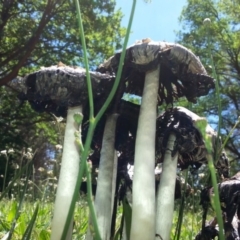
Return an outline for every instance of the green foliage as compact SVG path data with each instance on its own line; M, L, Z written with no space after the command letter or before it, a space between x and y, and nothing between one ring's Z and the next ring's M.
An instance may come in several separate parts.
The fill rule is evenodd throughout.
M123 220L125 224L127 239L130 239L131 222L132 220L132 209L128 202L127 203L126 197L123 201L123 208L124 220Z
M0 24L0 86L11 80L17 76L23 76L38 69L42 66L56 65L60 61L70 65L82 65L83 61L82 45L79 37L74 3L70 1L57 0L49 1L43 0L39 1L33 0L20 1L14 0L9 2L5 0L0 6L0 13L1 17ZM0 151L12 148L16 151L22 151L23 147L30 147L38 150L35 166L40 167L42 164L43 155L42 151L46 151L46 145L53 144L61 144L62 139L59 125L65 125L57 122L55 117L45 113L36 113L28 103L20 102L17 98L17 94L4 87L0 87ZM86 43L88 48L88 55L91 69L93 68L105 59L111 56L115 50L121 48L121 40L125 33L125 29L120 27L120 23L122 16L121 10L115 10L116 1L94 1L80 0L83 11L83 23L85 30ZM5 163L4 156L0 156L0 175L4 175ZM14 162L11 158L9 160L10 165ZM0 190L2 186L0 178Z
M43 201L33 202L25 201L23 204L21 214L17 221L12 238L16 240L24 239L24 233L28 227L33 226L30 223L32 218L35 217L34 223L30 239L35 240L49 240L50 238L51 219L52 215L53 203L45 200ZM18 202L15 200L8 201L10 200L4 200L0 202L0 238L2 239L4 235L8 232L11 227L12 222L16 213L17 209ZM83 239L87 231L88 221L88 213L87 204L84 199L76 203L78 204L74 213L74 217L75 221L73 233L73 239ZM36 216L36 209L38 209L38 212Z
M8 154L8 161L6 161L6 156L0 153L0 175L5 175L6 164L9 163L9 165L6 178L7 178L6 185L9 180L9 178L14 170L13 167L16 164L20 165L21 158L20 157L22 152L24 148L30 147L35 150L36 149L40 150L44 145L44 143L48 142L52 144L58 143L59 139L57 132L57 128L53 116L45 113L40 114L35 112L28 103L21 103L17 98L16 94L10 91L5 87L0 87L0 136L1 134L0 143L0 151L13 149L15 152L11 154ZM0 189L2 189L2 178L0 178Z
M235 124L239 116L240 96L240 51L239 53L240 45L239 39L240 35L239 26L240 21L239 14L236 14L239 9L239 5L236 0L232 1L228 0L226 1L220 0L216 1L210 0L203 1L197 0L188 0L187 5L183 10L180 19L183 29L178 34L178 41L193 50L197 55L201 56L201 60L210 74L213 74L213 69L208 51L208 36L211 51L217 74L219 76L220 84L220 96L222 107L222 122L221 133L224 140L224 135L227 135ZM193 106L193 111L202 115L207 115L214 127L218 124L217 97L211 92L208 96L200 99L197 105ZM236 128L226 147L233 160L239 159L240 155L240 143L238 138L239 134L239 128ZM207 17L211 20L203 22Z
M216 212L219 229L219 239L223 240L224 238L224 232L223 234L224 228L222 216L222 213L220 203L219 191L218 188L216 174L216 170L214 166L213 160L214 154L211 154L213 148L211 139L206 133L207 124L206 120L201 120L197 122L196 121L196 126L201 133L204 139L206 147L208 153L207 157L208 167L211 175L211 179L214 190L214 195L211 200L213 204L211 205L215 207L215 212ZM218 153L217 154L216 152L215 157L217 156L218 159Z
M61 61L69 65L79 65L82 61L82 51L81 44L78 38L78 30L75 15L75 5L70 1L59 0L47 1L28 0L24 1L13 0L9 3L4 1L0 6L0 14L3 18L0 22L0 66L1 70L0 75L0 86L18 75L18 71L22 75L39 68L39 66L46 66L53 65ZM105 58L113 54L114 49L121 47L121 39L125 33L124 29L120 27L120 21L122 17L122 12L114 10L115 6L115 1L92 1L82 0L81 3L83 10L83 18L87 45L89 50L89 58L92 66L96 65Z
M25 201L22 208L21 216L18 220L14 232L12 239L20 240L22 237L38 204L39 208L37 216L30 239L35 240L50 240L51 215L52 216L53 203L45 200L40 202L33 202ZM82 200L78 201L75 209L74 216L74 220L73 239L83 239L87 231L88 225L88 219L89 217L88 212L87 203L84 198ZM192 212L188 205L188 211L185 212L183 219L184 224L182 226L180 239L192 239L197 234L200 229L201 223L201 212ZM11 226L11 223L13 219L17 209L17 202L14 200L4 200L0 202L0 212L1 216L0 221L0 239L7 233ZM171 235L171 239L174 239L175 229L177 222L177 214L177 208L174 214L173 225ZM118 207L117 223L119 226L119 221L121 217L122 211L122 207ZM13 218L9 217L12 213Z
M27 240L32 238L30 238L31 236L32 230L34 226L34 222L35 223L38 212L39 206L37 205L35 209L29 224L26 229L26 231L24 233L22 240Z
M1 108L0 115L1 120L0 123L0 132L1 136L2 136L0 140L1 150L11 148L15 148L19 149L23 147L27 146L27 140L28 142L31 134L32 142L34 142L34 138L37 135L32 135L32 132L35 132L35 134L40 134L36 132L36 123L41 122L48 121L52 118L48 115L44 114L40 115L35 113L28 104L24 104L20 103L15 94L4 87L0 87L0 110Z
M69 65L78 65L82 63L82 50L80 41L78 38L78 32L77 23L75 15L75 5L69 1L34 1L36 0L18 1L15 0L8 4L7 2L0 5L0 12L2 19L0 22L0 66L1 70L0 75L0 85L16 77L18 73L23 76L28 73L40 68L40 66L47 66L56 64L61 61ZM111 56L116 48L121 48L121 39L125 33L124 29L120 27L120 22L122 15L120 11L114 11L115 5L115 1L93 1L89 6L89 1L84 0L80 1L83 9L83 20L85 28L85 33L89 57L92 68L105 58ZM0 103L1 117L0 126L2 139L0 144L1 148L8 147L8 144L18 142L18 148L35 140L31 133L38 137L44 129L44 135L50 137L56 141L56 132L47 124L42 122L49 121L53 118L45 114L40 115L35 113L28 104L23 104L18 101L15 94L8 91L10 89L0 88ZM108 36L103 39L102 36ZM31 134L31 140L28 138Z
M201 223L201 214L199 213L194 213L190 211L185 211L184 215L183 216L183 223L181 229L180 239L192 240L197 234L200 229ZM171 233L171 239L175 239L175 231L174 231L177 224L177 211L174 212L173 227Z

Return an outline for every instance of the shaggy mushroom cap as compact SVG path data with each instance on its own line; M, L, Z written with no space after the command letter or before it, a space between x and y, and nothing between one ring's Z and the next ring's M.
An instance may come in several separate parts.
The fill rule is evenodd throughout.
M208 76L206 71L199 59L188 49L178 44L163 42L156 42L149 39L145 39L136 43L136 44L129 47L126 51L122 79L126 84L125 92L142 96L145 74L147 72L156 69L160 63L160 85L159 90L160 104L164 101L167 103L172 103L174 99L184 96L191 102L196 102L197 97L199 97L208 94L209 90L214 88L214 79ZM120 52L119 52L98 67L97 71L110 74L116 74L120 59Z
M223 217L225 237L226 240L235 239L239 239L239 230L240 212L239 205L240 199L240 195L239 191L240 187L240 182L239 175L240 177L240 172L238 172L238 173L231 177L227 179L226 179L220 183L218 183L219 195L221 206L223 213ZM203 208L203 212L204 210L206 215L207 213L207 207L206 207L210 202L211 197L214 195L214 191L213 187L207 187L203 189L202 189L200 197L200 203ZM216 220L215 223L215 227L217 223L217 221ZM197 238L200 239L202 238Z
M128 48L126 52L122 77L118 91L116 103L118 104L119 100L124 92L142 96L145 76L146 72L153 70L160 64L159 97L159 103L160 105L164 100L167 104L180 97L185 96L190 102L196 102L196 98L207 94L210 89L214 88L214 82L213 78L209 77L199 59L189 50L181 45L164 42L154 42L149 39L145 39ZM88 103L88 99L85 69L78 67L71 67L60 63L55 66L41 68L40 70L30 74L23 78L18 78L10 82L8 85L20 93L19 98L23 100L28 100L35 110L51 112L57 115L65 116L67 107ZM99 66L96 72L90 72L95 103L101 106L110 92L114 82L119 63L120 53L117 53L107 61Z
M194 169L198 169L201 165L207 163L207 151L203 137L201 133L195 125L196 122L203 119L196 114L183 107L177 107L169 109L158 117L157 121L156 146L158 158L158 161L162 162L165 150L167 145L167 141L170 133L173 132L176 134L176 141L174 150L173 155L177 152L179 153L178 162L178 167L181 169L186 169L190 166ZM217 162L214 163L217 170L218 170L219 176L228 177L229 175L229 162L225 152L222 152ZM205 130L206 134L212 139L213 152L215 147L217 139L217 134L208 124ZM218 146L221 147L221 142Z
M216 228L217 222L215 218L213 218L213 219L209 221L203 229L196 235L195 240L211 240L216 238L217 237L218 237L219 232L217 226Z
M79 67L72 67L62 64L53 66L40 68L40 70L32 73L23 78L19 78L15 79L8 84L9 86L20 93L19 98L23 100L28 100L33 108L37 111L41 112L44 111L51 112L57 115L65 116L68 107L87 104L88 100L88 96L86 76L86 70ZM90 72L94 100L99 101L103 103L111 89L115 78L107 74L102 74L98 72Z
M179 152L178 163L178 167L182 170L188 168L190 165L192 170L196 170L201 167L201 165L207 163L207 152L204 140L202 135L195 125L195 124L199 119L203 119L196 114L183 107L178 107L169 109L162 114L156 119L156 148L155 158L156 164L163 162L163 159L166 148L169 135L173 131L176 135L176 141L174 151ZM137 129L138 118L139 114L140 106L127 101L121 100L119 107L117 110L119 115L116 128L115 148L118 152L118 167L119 171L126 171L126 166L129 164L134 165L134 153ZM103 132L105 121L104 117L100 122L95 131L92 146L93 152L89 157L94 165L97 167L99 163ZM224 150L220 155L218 161L214 163L220 177L228 178L229 174L229 161ZM217 136L215 131L208 124L206 128L206 134L213 139L212 140L213 148L216 143ZM83 141L87 132L87 126L83 126ZM221 143L219 143L219 147L221 147Z
M239 190L240 188L240 181L239 177L240 173L239 171L238 173L231 177L227 179L226 179L220 183L218 183L219 195L220 201L222 204L222 209L226 214L226 220L230 223L231 223L235 215L237 216L240 221L240 208L239 210L240 194ZM203 205L210 202L210 200L214 193L214 191L213 187L205 187L201 192L201 199L200 204Z

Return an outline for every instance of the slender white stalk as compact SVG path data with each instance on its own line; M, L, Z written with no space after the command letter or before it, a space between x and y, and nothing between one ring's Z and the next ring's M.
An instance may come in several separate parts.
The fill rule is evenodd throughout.
M114 158L116 162L116 153L114 143L115 145L115 133L117 117L117 114L113 114L108 116L106 121L103 138L100 161L99 170L95 200L95 206L98 223L100 234L102 240L110 240L111 228L112 211L113 201L114 201L112 192L115 191L116 178L116 174L114 174L114 167L117 165L114 162Z
M157 100L158 92L159 80L160 66L156 70L147 72L145 77L145 81L139 118L138 125L135 149L134 169L133 184L133 192L132 215L132 220L130 238L132 240L139 240L154 239L155 235L155 177L154 173L155 163L155 145Z
M114 200L116 189L116 183L117 173L118 159L117 152L115 149L114 156L113 169L112 184L112 198L111 211L113 214Z
M172 151L174 147L174 143L176 139L175 133L171 133L168 140L167 146L164 157L163 166L163 170L161 175L160 182L157 195L157 203L156 226L156 234L160 235L162 240L170 240L170 235L172 224L173 219L174 203L176 176L177 167L178 153L176 153L172 158ZM159 239L159 237L156 237L156 240Z
M75 131L79 130L75 122L74 117L75 112L82 112L82 106L73 107L68 109L66 126L65 131L63 151L61 167L56 196L52 226L51 240L57 240L61 239L61 237L64 227L70 206L73 195L74 194L74 190L78 176L79 163L80 159L79 147L76 147L75 142ZM72 239L72 225L68 232L68 239Z

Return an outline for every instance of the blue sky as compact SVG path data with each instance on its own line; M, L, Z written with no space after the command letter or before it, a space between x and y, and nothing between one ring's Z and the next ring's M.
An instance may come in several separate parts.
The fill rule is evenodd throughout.
M144 38L150 38L155 41L160 41L175 42L176 36L174 32L181 29L178 19L182 10L183 6L185 6L188 0L153 0L147 3L143 0L137 0L137 4L132 27L132 32L129 40L128 45L134 44L136 40L140 40ZM125 15L122 20L122 26L127 27L128 22L130 14L132 2L131 0L116 0L118 10L120 7L124 15Z

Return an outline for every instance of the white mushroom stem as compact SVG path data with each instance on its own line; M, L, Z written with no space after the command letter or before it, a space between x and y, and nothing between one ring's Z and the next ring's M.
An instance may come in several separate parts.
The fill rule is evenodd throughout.
M126 228L126 224L124 219L124 221L123 232L121 240L129 240L127 239Z
M155 163L155 145L157 100L158 93L160 66L156 70L147 72L146 74L141 107L139 116L135 150L134 168L133 187L132 220L130 238L132 240L137 240L155 239L155 177L154 173Z
M113 167L112 185L112 199L111 210L111 214L113 214L114 202L115 195L116 191L116 185L117 175L118 159L117 151L115 150L114 158Z
M172 152L174 147L174 143L176 139L175 133L171 133L168 140L167 146L164 157L162 174L161 175L160 182L157 195L157 202L156 207L157 205L156 224L156 233L158 236L156 236L156 240L159 239L159 236L164 240L170 240L170 235L172 224L173 219L174 203L176 177L177 166L178 154L177 152L172 158Z
M62 160L61 167L56 196L54 208L54 213L53 217L52 226L51 240L57 240L61 239L61 238L66 221L70 206L73 196L76 183L78 177L80 156L79 149L75 144L75 134L76 130L79 130L77 125L74 119L74 114L78 112L82 112L82 106L75 107L71 107L68 109L64 140ZM69 229L66 240L72 239L72 224L71 223Z
M106 121L103 138L99 168L99 170L95 200L95 206L98 223L100 234L102 240L109 240L111 232L111 223L114 197L116 181L116 172L117 160L115 146L115 135L116 123L118 115L117 114L113 114L108 116Z

